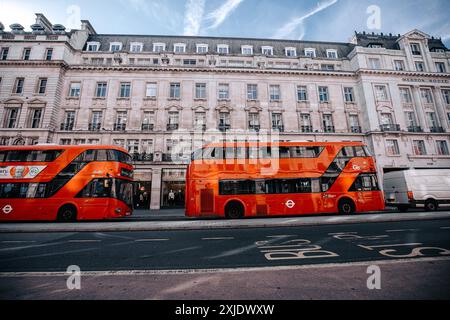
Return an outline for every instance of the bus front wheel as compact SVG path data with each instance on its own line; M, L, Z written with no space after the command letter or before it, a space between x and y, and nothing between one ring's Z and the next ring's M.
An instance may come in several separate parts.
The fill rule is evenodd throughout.
M226 218L231 219L240 219L244 217L244 209L243 205L239 202L230 202L230 203L226 205L225 212L225 214Z
M347 214L349 215L355 213L355 211L356 211L354 202L350 199L346 198L339 201L338 208L340 214Z
M58 212L57 221L62 222L75 222L77 219L77 209L72 205L66 205L62 207L61 207L59 211Z

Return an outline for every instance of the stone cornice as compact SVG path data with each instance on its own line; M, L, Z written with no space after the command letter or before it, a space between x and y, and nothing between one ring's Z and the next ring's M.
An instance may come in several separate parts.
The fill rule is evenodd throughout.
M364 74L381 75L391 75L407 77L416 77L420 78L429 77L447 78L450 79L450 73L438 73L424 72L406 71L384 70L362 69L360 69L356 71L357 76L358 75Z
M5 61L0 61L0 67L5 66L20 66L37 67L35 66L42 67L56 67L61 68L67 70L70 66L65 62L61 60L55 60L51 61L43 60L27 60L29 61L21 60L7 60Z

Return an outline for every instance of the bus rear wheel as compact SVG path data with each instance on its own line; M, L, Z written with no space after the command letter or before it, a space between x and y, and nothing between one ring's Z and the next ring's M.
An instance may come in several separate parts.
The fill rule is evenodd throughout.
M62 222L73 222L77 221L77 209L72 205L65 205L59 209L57 217L57 221Z
M354 202L350 199L343 199L339 201L338 208L340 214L344 214L349 215L356 213L354 212L356 211Z
M226 218L231 219L240 219L244 217L244 209L243 205L239 202L231 202L225 206L225 214Z

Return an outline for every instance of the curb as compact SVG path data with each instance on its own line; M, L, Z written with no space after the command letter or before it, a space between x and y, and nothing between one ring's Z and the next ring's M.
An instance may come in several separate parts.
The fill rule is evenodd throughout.
M265 218L253 218L241 220L201 220L179 221L171 221L119 222L90 222L68 223L64 224L56 223L26 223L0 224L0 233L46 233L50 232L54 233L61 232L120 232L143 231L167 231L190 230L221 229L269 228L310 226L385 222L395 222L425 220L450 219L450 211L422 213L417 212L407 213L396 213L368 214L353 216L331 216L301 217Z

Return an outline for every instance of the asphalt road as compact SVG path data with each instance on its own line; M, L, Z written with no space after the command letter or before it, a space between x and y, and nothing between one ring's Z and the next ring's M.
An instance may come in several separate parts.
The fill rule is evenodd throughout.
M450 219L299 227L184 231L88 233L40 233L0 234L0 298L24 299L43 298L107 299L111 298L164 299L243 299L366 298L450 298ZM366 289L366 268L372 264L381 264L390 289L376 294ZM71 265L79 266L90 290L73 292L65 288L66 270Z

